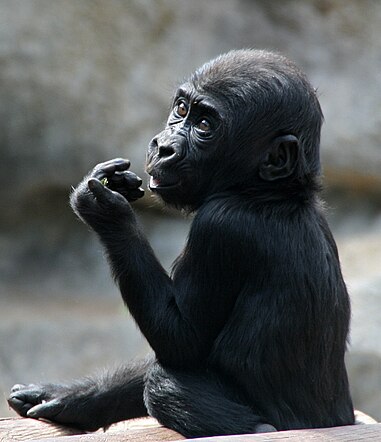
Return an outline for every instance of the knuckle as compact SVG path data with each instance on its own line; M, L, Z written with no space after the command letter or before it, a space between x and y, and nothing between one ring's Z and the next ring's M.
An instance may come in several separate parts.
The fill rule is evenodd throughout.
M14 392L16 392L22 389L26 388L27 387L23 384L15 384L11 389L12 394Z

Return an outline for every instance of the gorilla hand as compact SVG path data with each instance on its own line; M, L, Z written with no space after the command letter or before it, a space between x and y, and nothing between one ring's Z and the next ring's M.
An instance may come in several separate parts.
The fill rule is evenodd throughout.
M128 170L130 163L128 160L120 159L115 159L96 166L93 171L92 177L102 181L105 179L107 180L104 185L110 189L123 195L129 202L133 202L143 197L144 195L144 190L140 187L143 181L136 174Z
M128 201L134 201L140 198L144 195L144 191L139 187L143 181L135 174L127 170L131 163L127 160L118 158L113 160L98 164L83 180L73 192L71 196L71 205L76 214L85 222L97 232L104 227L112 228L113 225L117 225L129 218L134 219L132 210Z

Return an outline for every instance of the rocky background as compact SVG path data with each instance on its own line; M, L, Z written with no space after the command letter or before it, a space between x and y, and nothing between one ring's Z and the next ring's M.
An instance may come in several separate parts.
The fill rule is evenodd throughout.
M381 420L381 67L381 3L377 0L134 0L0 0L0 392L0 416L11 415L4 400L12 383L48 380L66 380L117 364L145 353L147 346L123 307L109 274L98 243L82 224L77 221L67 205L70 190L95 163L118 156L130 157L134 170L143 176L144 148L165 121L171 94L177 83L204 61L232 48L255 47L274 49L285 53L298 62L318 89L325 117L322 145L327 199L332 226L339 246L344 274L352 297L353 317L348 363L355 406ZM167 267L182 247L189 221L157 208L148 195L137 208L154 249Z

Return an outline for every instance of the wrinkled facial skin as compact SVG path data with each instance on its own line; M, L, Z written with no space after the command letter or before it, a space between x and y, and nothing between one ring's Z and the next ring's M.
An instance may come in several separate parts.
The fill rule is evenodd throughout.
M146 170L150 177L149 188L165 202L178 208L193 210L200 206L205 198L210 192L213 173L211 169L216 168L214 159L217 148L221 141L223 133L223 115L221 111L221 105L210 97L197 92L191 84L187 83L179 88L174 98L171 112L165 129L153 138L148 147L146 166ZM206 175L209 181L204 183Z

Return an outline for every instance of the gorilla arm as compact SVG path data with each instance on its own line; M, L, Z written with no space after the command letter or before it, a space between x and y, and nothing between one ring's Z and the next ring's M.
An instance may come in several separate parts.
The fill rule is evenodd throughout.
M221 267L219 262L206 262L208 242L198 239L191 244L193 259L188 260L186 251L179 260L177 267L182 270L176 273L181 276L171 279L162 267L138 224L134 213L126 198L102 185L98 179L93 177L94 172L78 186L72 195L71 202L75 211L98 235L106 250L114 277L119 286L124 300L142 332L152 347L159 361L176 368L196 366L203 362L230 306L230 301L218 295L218 307L213 306L216 290L203 282L205 278L199 276L206 271L214 272L213 267ZM196 231L204 232L204 228L199 226ZM96 173L99 177L99 166ZM213 307L213 315L209 313ZM195 233L195 239L200 233ZM210 275L206 280L210 282Z

